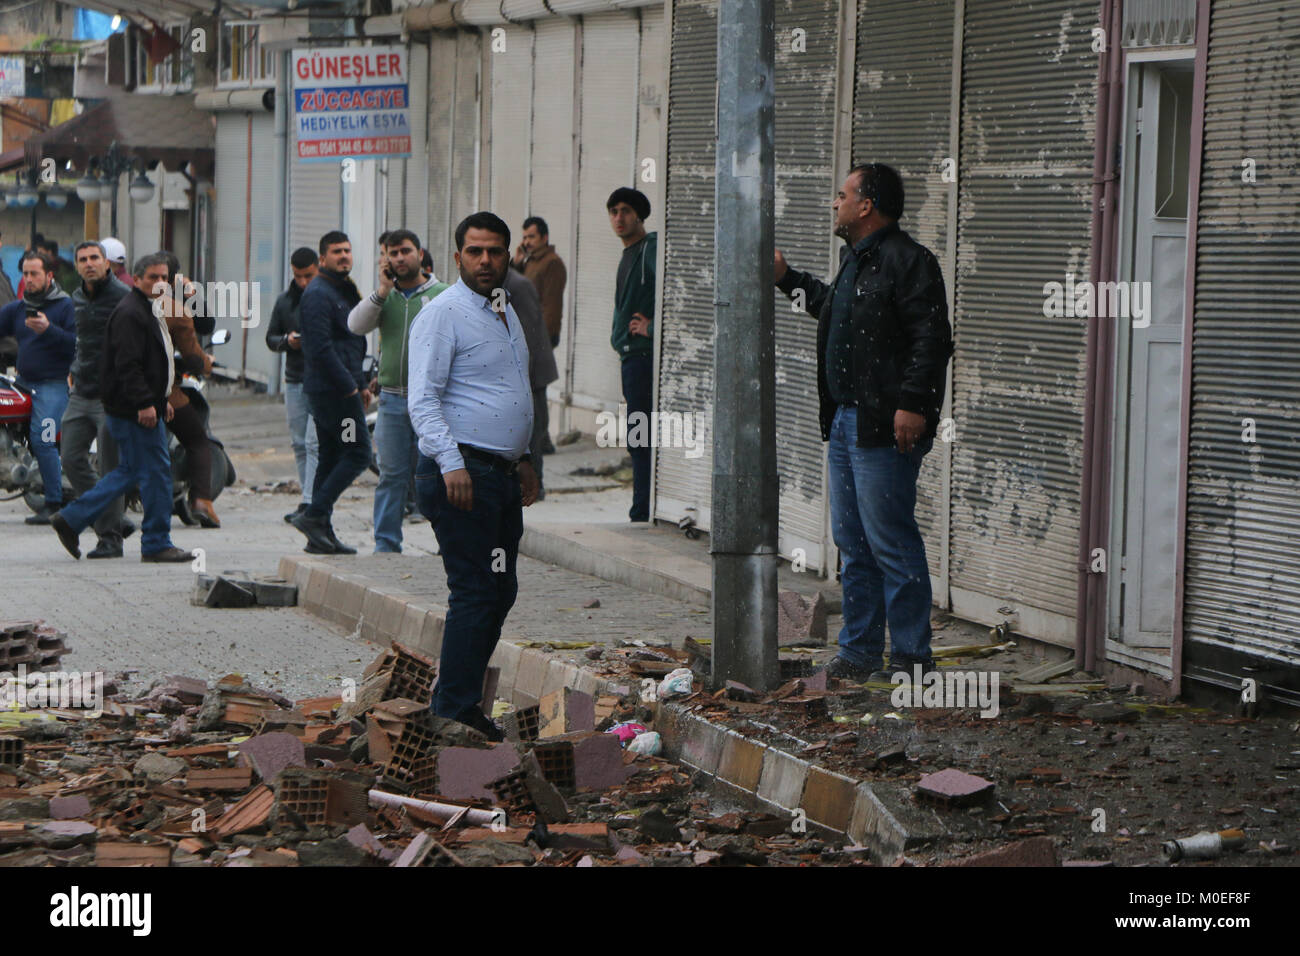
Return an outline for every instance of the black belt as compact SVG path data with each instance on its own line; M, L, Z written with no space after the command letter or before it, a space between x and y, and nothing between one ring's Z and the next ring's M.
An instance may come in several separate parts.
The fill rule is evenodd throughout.
M517 472L518 461L510 461L498 455L464 444L458 444L459 449L464 457L472 458L486 463L508 475L513 475Z

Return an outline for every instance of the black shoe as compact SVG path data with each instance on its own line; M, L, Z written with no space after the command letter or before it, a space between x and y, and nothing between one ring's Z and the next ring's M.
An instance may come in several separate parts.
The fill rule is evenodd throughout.
M308 543L308 553L319 554L332 554L336 553L333 542L327 534L328 523L325 519L312 517L305 511L292 517L289 523L306 536Z
M123 519L120 528L120 533L123 540L129 538L137 529L136 523L128 519Z
M101 539L94 548L85 556L90 559L120 558L124 556L123 548L121 546L115 547Z
M326 522L326 533L333 548L335 553L353 555L357 553L357 549L347 545L340 541L335 534L331 524Z
M549 435L544 436L541 451L542 455L550 455L556 452L555 446L552 440Z
M864 683L872 678L872 667L857 665L838 655L826 667L827 677L858 683Z
M48 504L44 504L40 509L25 519L25 524L34 526L41 525L50 525L52 516L56 512Z
M292 524L295 517L304 513L308 507L306 504L300 503L294 511L286 514L283 516L283 520L287 523Z
M159 563L172 563L191 562L195 556L193 552L179 548L173 546L151 554L142 554L141 558L142 562Z
M60 514L56 513L50 517L50 524L58 535L59 539L67 551L75 558L80 559L81 555L79 544L79 535L71 529L67 521Z
M871 682L894 683L897 674L903 674L907 677L903 683L911 684L917 676L915 668L920 667L920 672L919 676L922 680L928 674L938 670L937 666L932 662L892 662L887 666L872 673L870 678Z
M480 710L476 708L473 714L464 719L460 719L457 721L482 733L492 742L499 742L504 741L505 735L497 725Z

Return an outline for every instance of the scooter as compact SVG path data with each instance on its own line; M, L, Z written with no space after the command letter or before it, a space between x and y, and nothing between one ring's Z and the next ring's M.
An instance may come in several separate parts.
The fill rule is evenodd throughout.
M222 442L213 435L210 425L210 407L203 394L204 386L203 380L184 374L181 384L181 390L201 416L207 438L213 447L211 459L212 469L211 481L212 497L215 501L223 489L232 486L236 479L236 473ZM189 481L187 475L187 454L183 445L173 436L170 447L173 485L173 513L185 524L191 526L199 524L189 505ZM223 329L213 333L210 344L214 346L225 344L229 339L229 331ZM220 367L218 362L213 367Z
M43 480L34 455L30 432L33 403L30 390L18 384L17 380L0 373L0 493L9 492L9 496L0 500L9 500L21 496L32 511L37 513L44 505L45 498ZM63 500L68 503L76 496L65 476L63 480Z

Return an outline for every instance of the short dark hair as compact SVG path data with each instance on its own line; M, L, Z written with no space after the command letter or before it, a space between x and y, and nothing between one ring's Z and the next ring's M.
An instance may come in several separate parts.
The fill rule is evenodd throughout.
M421 268L431 272L433 271L433 260L431 254L427 248L422 249Z
M651 205L647 195L631 187L620 187L612 192L607 202L607 209L611 209L620 203L627 203L636 213L640 219L644 220L649 218L651 211Z
M50 273L54 272L54 263L52 258L46 253L37 251L34 247L24 251L20 259L20 270L23 263L30 260L36 260L40 262L45 272Z
M47 250L52 257L57 258L59 250L58 244L56 240L42 238L40 241L35 243L35 246Z
M894 220L901 218L904 208L904 189L901 177L895 169L883 163L858 164L851 168L850 175L858 174L857 191L862 199L870 199L883 215Z
M169 280L173 279L180 271L180 262L178 257L172 252L168 250L161 250L157 253L164 257L168 266L168 276Z
M530 216L524 220L523 227L524 232L531 227L536 227L540 236L549 236L549 231L547 223L543 218L536 216Z
M290 263L293 268L304 269L316 264L319 260L316 252L308 247L300 247L291 254Z
M409 240L417 250L422 249L419 237L413 232L404 228L386 232L384 245L387 249L399 245L403 242Z
M106 252L102 244L96 240L86 240L77 244L74 250L74 259L79 252L85 248L93 247L99 250L101 257L107 259Z
M320 240L318 250L322 256L326 253L330 246L342 243L350 243L350 240L346 233L339 230L331 230L323 235Z
M463 219L455 230L455 239L457 252L463 249L465 235L470 228L482 229L503 235L507 251L509 250L511 234L508 226L501 218L490 212L484 211L479 211Z
M151 266L162 265L170 269L170 265L166 254L162 252L155 252L141 257L136 260L131 273L135 277L142 277Z
M383 231L378 238L378 245L385 247L391 242L391 231Z

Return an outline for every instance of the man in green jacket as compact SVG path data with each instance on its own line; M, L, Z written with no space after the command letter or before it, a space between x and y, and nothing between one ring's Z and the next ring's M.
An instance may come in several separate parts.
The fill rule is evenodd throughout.
M650 214L650 200L637 189L622 186L610 195L606 205L613 230L623 243L624 249L617 273L611 342L622 363L622 383L627 412L630 455L632 459L634 480L633 501L628 517L634 522L649 521L651 407L653 392L653 328L657 255L657 233L646 233L644 222Z
M378 381L381 390L375 433L380 474L374 505L375 553L400 553L407 491L418 458L417 441L407 410L408 350L411 325L423 306L450 286L432 275L426 280L421 273L421 246L419 238L410 230L400 229L386 233L385 261L381 267L377 289L349 312L348 323L350 331L364 335L377 327L380 332L380 352Z

